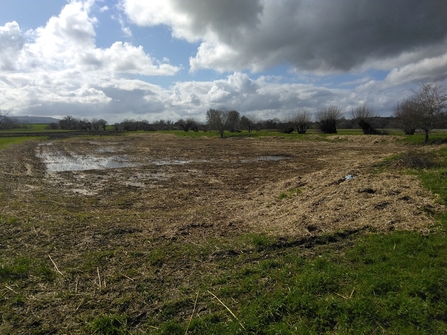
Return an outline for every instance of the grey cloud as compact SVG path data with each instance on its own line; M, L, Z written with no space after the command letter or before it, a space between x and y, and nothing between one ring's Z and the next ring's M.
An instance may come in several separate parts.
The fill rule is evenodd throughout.
M218 37L218 43L224 44L234 52L234 58L229 57L225 68L220 63L221 70L241 69L248 68L257 70L280 63L287 63L300 69L312 71L346 71L377 59L397 57L404 52L411 52L423 48L427 49L422 58L431 53L430 48L440 45L446 46L447 30L447 2L443 0L422 1L418 0L392 0L382 1L360 0L301 0L265 1L261 11L259 2L253 2L252 6L240 6L237 10L232 7L236 1L226 1L206 2L207 6L190 6L177 4L178 8L194 20L193 30L197 31L199 27L209 27ZM196 57L202 67L213 67L213 61L207 64L199 51ZM213 16L209 13L222 13Z
M215 1L191 0L187 1L181 0L173 0L175 6L181 11L187 13L192 22L191 29L195 35L203 35L209 30L214 32L218 32L227 41L240 38L246 31L255 29L259 21L258 15L262 13L263 7L259 0L237 0Z
M131 91L112 88L103 89L104 93L113 99L106 103L101 102L95 103L63 102L57 102L40 100L36 99L32 105L27 108L22 109L21 114L26 115L43 115L59 117L66 115L72 115L76 117L90 119L94 117L99 118L104 118L110 121L111 120L121 121L125 118L137 118L155 113L159 113L165 110L164 104L159 101L158 97L154 96L150 99L144 98L152 93L141 90L133 90Z
M99 69L103 67L103 62L96 57L92 52L88 52L80 55L80 64L84 67L88 69L92 69L95 70Z
M62 36L66 34L70 37L70 39L74 41L80 45L87 45L91 44L94 40L94 32L90 29L86 29L82 26L85 23L75 17L71 16L66 18L67 27L61 28Z
M45 115L48 116L56 116L54 117L69 115L73 115L77 117L87 118L91 117L92 113L99 111L94 105L86 106L84 104L76 103L53 102L51 103L40 103L36 105L29 106L28 108L22 110L22 115L37 116Z
M105 94L113 100L108 103L108 107L116 113L132 113L138 115L156 113L164 110L165 106L163 102L161 102L156 94L150 91L135 89L131 91L108 87L102 89Z

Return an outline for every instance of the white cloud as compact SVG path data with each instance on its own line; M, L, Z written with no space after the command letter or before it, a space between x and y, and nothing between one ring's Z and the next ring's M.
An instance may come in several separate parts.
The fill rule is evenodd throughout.
M385 83L392 85L404 84L411 82L420 82L430 80L445 80L447 77L447 52L443 55L432 58L426 58L414 63L411 63L401 67L392 70L385 79Z
M206 82L186 82L178 83L172 88L172 92L169 98L170 104L174 110L181 108L195 114L197 118L203 118L208 108L217 108L223 105L237 110L243 113L254 113L263 117L283 117L300 108L306 108L313 113L323 106L336 104L343 108L347 105L344 101L349 94L349 90L329 89L308 84L288 84L273 82L263 77L253 80L246 74L237 72L224 79ZM200 100L199 107L193 103Z
M50 18L45 26L23 33L16 22L7 23L0 28L0 85L2 108L25 112L40 112L47 107L46 113L61 113L55 106L59 108L63 105L67 110L81 112L85 109L91 115L92 111L100 112L114 101L121 91L127 91L128 81L122 78L130 75L163 76L175 74L180 68L163 61L156 60L144 51L143 47L117 41L108 48L98 48L95 41L97 20L90 12L94 1L72 1L63 8L60 15ZM141 113L144 109L134 102L130 110ZM114 87L110 94L106 91L109 87ZM147 101L142 97L141 106ZM118 108L128 108L121 104Z
M0 26L0 71L11 71L15 69L16 65L16 61L23 47L25 42L18 24L14 21L6 24L5 26Z
M142 47L135 47L129 44L129 43L115 42L110 48L99 51L96 59L107 66L111 72L118 73L124 73L139 74L148 76L153 75L174 75L179 69L177 67L164 63L156 65L150 57L144 51Z

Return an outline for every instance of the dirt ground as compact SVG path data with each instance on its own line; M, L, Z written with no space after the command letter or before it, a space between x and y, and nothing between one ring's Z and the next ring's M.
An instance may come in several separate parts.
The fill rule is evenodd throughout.
M1 226L0 252L2 259L28 254L46 261L53 268L61 272L87 259L89 254L101 250L124 250L125 254L151 250L162 241L182 241L199 244L214 238L238 236L243 233L263 233L278 236L314 236L336 231L361 229L365 227L380 231L407 229L429 232L434 221L425 213L440 209L431 195L424 191L415 177L397 172L372 172L374 165L389 156L406 151L407 147L391 136L332 136L325 140L320 137L303 140L291 140L283 137L239 138L178 137L165 134L138 134L129 136L80 138L23 143L0 152L0 183L2 218L9 223ZM35 319L70 318L73 310L81 312L87 298L73 299L72 303L57 303L57 291L42 287L39 291L34 287L31 294L40 307L31 302L18 312L28 317L16 322L22 326ZM91 269L80 270L69 279L61 280L60 286L71 292L92 292L95 281L100 276L99 266L92 265ZM125 287L132 288L135 279L126 274L123 279L129 278ZM117 261L121 272L133 270ZM3 289L6 298L14 287ZM45 308L46 294L52 297ZM90 274L85 278L80 275L81 270ZM173 267L165 272L179 271ZM108 275L104 266L102 276ZM135 275L148 276L148 272Z
M33 202L37 193L53 194L63 202L75 202L79 198L93 198L97 209L108 215L114 215L118 221L121 211L133 211L138 222L152 234L171 238L181 235L193 239L200 239L209 234L224 234L229 230L267 232L274 234L313 234L368 225L380 229L427 229L427 216L423 213L427 206L434 206L433 201L419 185L413 176L399 174L381 173L371 174L371 167L385 157L408 150L393 137L367 136L332 136L329 141L293 141L278 137L257 139L249 138L181 138L170 135L153 134L110 138L75 139L46 142L42 144L31 143L3 152L0 163L3 174L2 185L25 203ZM140 213L161 213L146 219L138 219Z

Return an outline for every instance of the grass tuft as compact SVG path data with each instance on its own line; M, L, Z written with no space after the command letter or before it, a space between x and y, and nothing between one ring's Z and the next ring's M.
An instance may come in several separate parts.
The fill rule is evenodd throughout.
M127 330L127 320L126 316L120 315L102 315L92 321L91 326L91 330L93 334L110 335L124 335L129 333Z
M290 198L301 193L302 192L300 188L292 188L294 189L290 189L286 192L282 192L277 198L281 200L285 198Z

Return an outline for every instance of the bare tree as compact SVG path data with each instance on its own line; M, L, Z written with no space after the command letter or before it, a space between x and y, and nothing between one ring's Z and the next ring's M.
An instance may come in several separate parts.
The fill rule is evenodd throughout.
M396 106L395 116L399 118L402 123L412 124L415 128L423 130L425 134L425 142L428 142L429 138L429 132L437 127L439 127L447 108L447 91L439 82L421 84L417 91L412 91L413 95Z
M330 106L318 112L317 111L316 118L317 122L320 129L323 133L337 133L336 124L337 126L337 121L341 118L342 114L341 110L339 107L335 106Z
M199 128L200 122L198 121L194 118L191 117L186 120L188 124L191 127L189 128L195 132L198 132L199 130Z
M0 110L0 129L12 129L22 127L20 126L25 127L25 125L21 125L17 119L15 118L9 117L9 112Z
M176 122L176 126L177 125L186 132L188 132L190 127L186 120L182 119L180 119Z
M160 120L155 122L152 124L155 130L172 130L174 126L176 123L170 120L168 120L160 119Z
M53 123L49 123L45 129L53 130L60 129L59 124L55 122L51 122Z
M92 125L90 121L88 119L84 118L85 119L78 120L77 124L76 125L76 129L78 130L87 131L85 130L91 131L92 127Z
M407 99L398 103L394 109L394 114L403 130L406 135L414 135L417 127L416 121L412 116L413 113L412 108L412 103L410 99Z
M305 134L310 125L310 123L312 119L312 115L308 112L305 110L300 110L293 115L291 116L290 121L294 126L299 134Z
M92 128L96 131L100 130L99 129L99 126L98 119L94 118L91 121Z
M7 124L8 124L9 120L8 116L9 112L0 110L0 129L5 129Z
M244 115L240 118L240 124L241 128L245 129L250 133L252 130L254 125L251 119L250 118Z
M176 122L176 126L177 125L186 132L190 131L188 130L193 130L194 132L198 132L199 129L198 129L200 122L199 122L193 118L189 118L185 120L183 119L181 119Z
M106 130L107 122L107 121L103 119L99 119L98 121L97 119L97 122L100 128L101 127L103 130L104 131Z
M374 109L366 104L364 104L359 106L351 111L353 121L354 119L362 129L364 134L376 134L378 133L376 129L372 126L372 120L375 116Z
M259 122L260 122L258 117L252 114L250 115L246 115L241 117L240 120L240 124L241 128L246 129L249 133L253 130L255 130L259 131L260 129Z
M222 107L218 109L209 109L207 112L206 116L207 124L211 130L212 129L217 130L222 138L224 137L224 133L227 128L228 128L228 124L231 116L230 112L227 108L223 107Z
M68 115L67 117L66 115L63 119L59 121L59 125L61 129L66 130L74 130L76 129L79 122L80 121L72 116Z
M238 111L232 110L228 112L228 118L227 122L226 129L232 131L237 131L240 125L240 114Z
M277 130L282 133L289 134L293 133L295 129L295 127L292 121L290 119L292 118L289 116L282 121L280 122L276 125Z

